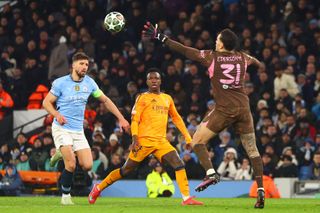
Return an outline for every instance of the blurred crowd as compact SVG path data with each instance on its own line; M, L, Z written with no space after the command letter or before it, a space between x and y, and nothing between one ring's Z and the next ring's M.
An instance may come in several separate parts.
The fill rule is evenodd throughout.
M162 72L162 90L172 96L179 112L182 116L191 135L207 111L215 106L207 72L204 67L168 50L165 46L142 39L140 33L146 20L158 24L161 31L185 45L201 49L214 49L215 39L218 32L227 27L236 32L240 40L240 49L256 57L265 64L263 68L249 67L246 75L245 90L250 99L250 104L255 123L257 144L263 160L264 174L273 177L298 177L302 179L320 179L320 0L193 0L148 0L54 0L32 1L20 1L12 7L8 4L3 7L0 17L0 120L13 110L41 108L41 101L50 88L50 82L56 78L69 73L70 59L73 53L80 50L92 57L89 75L96 80L99 86L116 104L128 120L137 94L146 91L146 71L151 67L159 67ZM94 163L90 176L95 179L102 178L112 170L121 166L128 155L131 141L130 136L121 132L114 117L97 101L90 99L87 106L84 127L86 135L91 145ZM25 134L18 134L15 143L6 143L1 145L0 154L0 166L10 163L16 164L18 170L59 170L59 165L53 168L49 166L48 160L55 152L51 135L50 116L45 123L45 130L30 141ZM232 129L226 129L209 143L208 148L214 166L224 179L233 180L252 179L252 169L239 140ZM167 138L177 149L186 166L187 174L190 179L202 178L204 174L194 153L186 146L183 138L171 122L168 126ZM103 27L103 18L109 11L120 11L126 19L126 28L118 34L107 33ZM151 156L129 178L145 178L152 170L157 161ZM168 168L167 172L170 176L174 173Z

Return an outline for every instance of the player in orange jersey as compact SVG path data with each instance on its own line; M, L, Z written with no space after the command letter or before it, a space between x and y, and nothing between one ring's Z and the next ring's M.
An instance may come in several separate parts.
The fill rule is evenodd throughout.
M131 131L132 135L132 149L126 162L122 167L113 171L99 184L95 184L88 198L89 204L94 204L101 191L115 182L125 176L139 166L140 162L152 153L159 161L167 161L175 170L176 178L183 200L181 205L202 205L203 203L195 200L190 195L188 182L183 162L175 149L166 138L168 115L171 117L173 122L184 136L187 143L190 143L192 139L188 132L182 119L178 113L171 97L167 94L160 92L161 77L157 68L152 68L148 70L147 79L147 83L149 91L138 96L134 107L132 113Z

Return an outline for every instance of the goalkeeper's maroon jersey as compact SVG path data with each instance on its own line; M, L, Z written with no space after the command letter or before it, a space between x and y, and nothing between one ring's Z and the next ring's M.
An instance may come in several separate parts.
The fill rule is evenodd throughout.
M244 80L247 68L252 62L252 57L248 55L241 52L218 52L210 50L200 50L200 57L204 59L207 63L210 62L208 70L209 75L213 89L213 95L215 102L216 100L217 107L249 107L249 100L247 96L244 91Z

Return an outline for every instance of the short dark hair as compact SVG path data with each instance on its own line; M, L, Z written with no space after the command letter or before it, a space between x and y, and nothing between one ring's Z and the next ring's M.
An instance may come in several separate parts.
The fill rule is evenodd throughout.
M223 44L225 49L229 51L231 51L237 49L238 45L238 37L234 32L227 28L227 29L222 30L220 33L220 39Z
M148 73L152 72L156 72L160 73L160 69L159 69L155 67L152 67L148 69L147 72Z
M83 52L78 52L74 54L72 58L72 62L74 62L80 60L88 60L89 62L90 58L90 57Z
M160 69L159 69L155 67L152 67L148 69L147 72L147 78L149 74L152 73L159 73L161 79L161 74Z

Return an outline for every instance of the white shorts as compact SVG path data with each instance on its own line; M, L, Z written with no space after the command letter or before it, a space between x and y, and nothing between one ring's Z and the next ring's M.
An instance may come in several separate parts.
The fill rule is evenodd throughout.
M52 133L54 141L55 146L58 150L61 146L71 145L73 149L73 151L76 151L88 148L90 148L90 147L83 131L73 131L64 129L61 127L53 123L52 126Z

